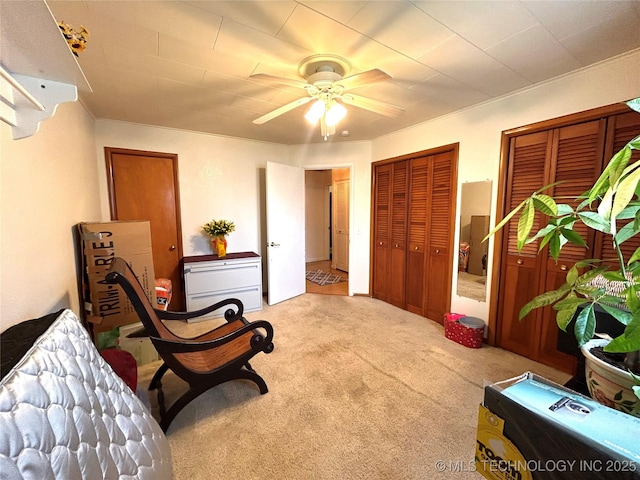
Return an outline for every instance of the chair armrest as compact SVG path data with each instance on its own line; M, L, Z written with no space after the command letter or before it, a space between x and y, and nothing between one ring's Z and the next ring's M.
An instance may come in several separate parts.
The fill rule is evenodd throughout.
M234 305L238 308L237 312L230 308L225 311L224 318L229 322L237 319L242 318L244 309L243 303L239 299L229 298L216 303L207 307L195 311L187 312L163 311L165 310L154 309L159 318L163 320L180 320L184 321L206 315L214 311L227 305Z
M159 338L151 336L151 339L160 353L183 353L203 351L217 348L230 342L249 332L255 333L251 340L251 346L253 350L269 353L273 350L273 327L268 321L262 320L258 320L253 322L246 324L230 333L221 337L215 339L203 341L198 341L194 339L185 339L179 340ZM262 329L266 332L266 336L264 336L256 329Z

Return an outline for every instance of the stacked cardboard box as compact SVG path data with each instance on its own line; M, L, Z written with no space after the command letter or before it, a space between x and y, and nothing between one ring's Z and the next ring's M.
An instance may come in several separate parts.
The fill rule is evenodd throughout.
M87 321L94 324L94 332L102 332L119 326L138 322L139 319L126 295L119 286L108 284L104 280L114 257L121 257L131 266L151 302L155 305L155 280L151 240L150 225L149 221L115 221L111 222L83 223L78 225L83 251L83 276L86 317Z

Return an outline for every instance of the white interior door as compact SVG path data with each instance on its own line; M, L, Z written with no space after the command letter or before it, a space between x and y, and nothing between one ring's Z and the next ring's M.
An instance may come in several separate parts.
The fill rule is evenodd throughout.
M304 293L306 289L305 278L305 233L304 216L305 202L304 179L304 170L300 168L271 162L267 162L266 175L267 256L268 304L272 305Z

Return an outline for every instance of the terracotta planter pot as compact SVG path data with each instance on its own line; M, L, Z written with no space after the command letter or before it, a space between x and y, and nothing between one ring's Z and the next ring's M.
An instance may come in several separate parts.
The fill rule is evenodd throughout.
M599 339L593 339L585 344L581 349L585 359L585 373L589 392L592 398L607 406L626 413L630 413L640 403L640 399L636 397L631 387L635 384L633 377L627 372L616 367L593 355L590 350L595 347L603 347L608 344L609 340ZM640 416L640 412L636 412L634 416Z

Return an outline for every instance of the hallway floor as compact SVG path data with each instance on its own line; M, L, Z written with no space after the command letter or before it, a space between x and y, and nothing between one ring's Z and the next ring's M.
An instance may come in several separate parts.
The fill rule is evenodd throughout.
M322 269L324 271L339 275L347 279L347 281L329 285L321 286L307 280L306 281L306 293L313 293L333 295L339 295L348 296L348 273L340 270L332 269L330 260L325 261L312 262L306 263L306 271Z

